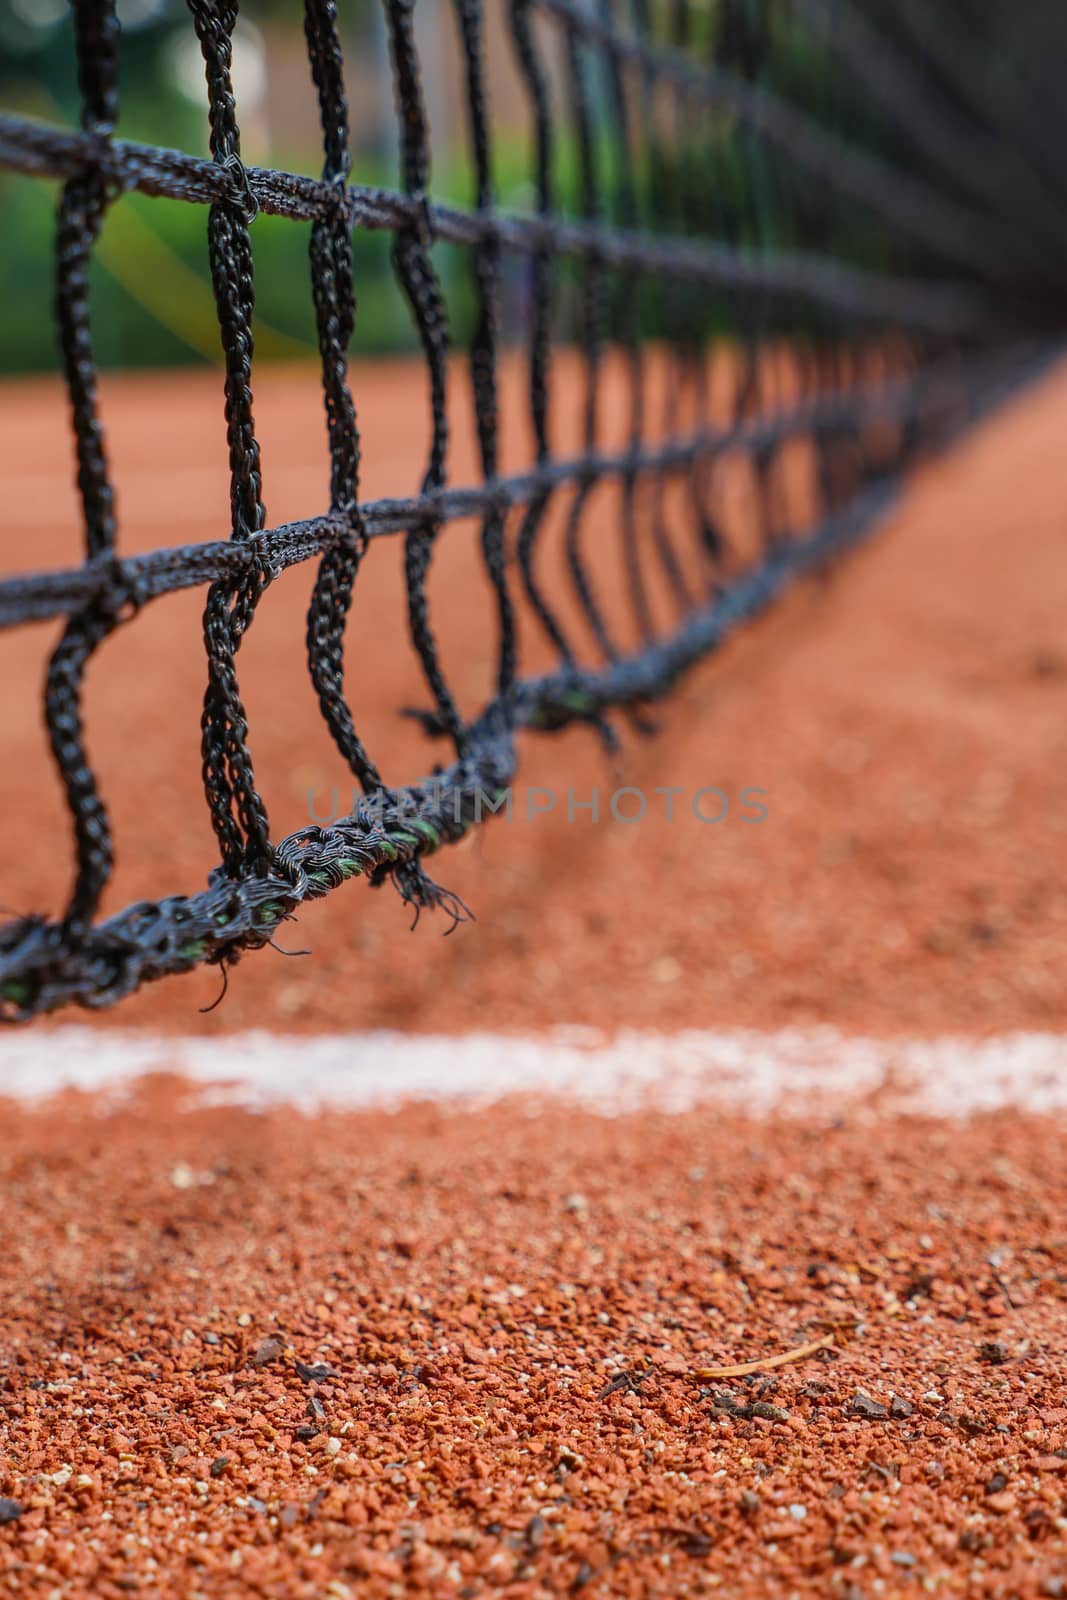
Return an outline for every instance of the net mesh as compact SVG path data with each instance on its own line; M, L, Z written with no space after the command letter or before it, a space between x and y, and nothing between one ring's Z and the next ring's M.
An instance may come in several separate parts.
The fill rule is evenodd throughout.
M517 734L586 723L611 746L617 710L642 730L645 708L786 587L864 537L918 455L948 438L1045 360L1055 341L1067 258L1067 196L1057 145L1067 25L1055 4L961 0L451 0L439 10L457 38L470 194L465 206L434 197L423 77L415 0L380 0L394 81L399 180L394 190L354 183L339 25L332 0L306 0L302 18L322 131L322 170L314 176L245 165L232 77L236 4L188 0L206 78L209 153L202 157L118 138L120 31L109 0L74 0L72 29L83 117L74 131L0 113L0 166L61 182L55 249L55 317L73 425L85 544L80 566L0 580L0 625L60 623L44 686L44 719L74 825L75 883L63 916L23 915L0 928L0 1017L19 1020L71 1002L105 1007L153 979L266 945L284 918L354 875L394 885L413 908L440 907L453 924L469 913L425 872L424 859L498 810L517 771ZM230 473L230 533L192 546L122 555L93 355L90 261L106 215L130 190L202 206L222 354ZM206 888L98 918L115 851L87 745L81 696L94 652L168 592L204 585L203 781L220 857ZM268 525L253 408L254 221L260 212L310 223L310 282L321 362L330 473L328 506L296 524ZM238 650L271 584L287 567L318 562L307 625L307 663L326 725L364 795L350 816L276 840L256 780L238 674ZM348 371L357 311L353 233L384 230L428 371L431 442L419 492L373 503L360 498L360 429ZM452 752L430 779L390 784L358 733L346 693L346 659L360 649L346 623L361 564L376 539L401 538L409 633L428 691L423 728ZM437 541L451 523L479 518L487 598L498 626L495 680L478 715L463 718L441 659L426 584ZM448 466L449 308L435 257L444 244L464 252L474 308L465 339L481 469L478 482L452 482ZM498 206L488 24L507 38L529 136L529 205L507 211ZM530 461L521 471L502 471L499 436L504 285L519 277ZM553 434L553 361L562 341L578 345L584 376L581 428L563 452ZM609 446L601 423L607 362L621 353L627 397L627 439ZM725 501L722 466L742 462L754 486L755 530L742 538ZM523 669L519 622L541 630L554 664L537 675ZM626 626L600 601L597 577L609 562L624 572ZM610 536L587 541L591 498L605 486L613 493ZM545 532L562 504L564 564L546 578ZM789 493L786 454L801 451L811 492Z

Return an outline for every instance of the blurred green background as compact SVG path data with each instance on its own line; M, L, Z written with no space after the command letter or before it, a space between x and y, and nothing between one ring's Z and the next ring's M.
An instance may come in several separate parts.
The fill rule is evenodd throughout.
M851 205L828 212L825 190L790 168L787 151L769 152L726 116L690 115L669 83L652 117L661 132L657 150L642 142L632 171L644 228L668 233L692 229L743 245L816 249L888 270L900 243ZM135 368L219 361L219 340L207 266L206 207L131 194L109 208L92 263L93 338L99 366ZM321 133L298 0L243 0L234 40L234 79L245 161L315 175L321 167ZM120 0L120 137L207 155L207 113L202 59L185 0ZM51 293L57 183L0 173L0 372L55 371L56 357ZM80 114L69 0L0 0L0 110L76 127ZM353 148L352 182L397 187L397 159L390 65L380 0L346 0L340 9ZM253 225L256 278L255 349L260 360L311 359L316 352L308 255L310 225L260 214ZM473 202L461 65L452 0L424 0L414 11L432 139L434 196L469 207ZM494 176L499 204L513 211L533 210L528 96L518 76L503 3L485 5L486 74L492 107ZM785 11L775 11L767 67L787 96L832 123L847 111L850 135L884 151L889 135L839 73L828 102L828 52ZM379 356L416 348L412 318L391 273L389 235L357 230L353 238L357 307L354 355ZM636 314L644 337L736 333L737 297L643 277ZM548 26L541 35L554 105L556 204L565 212L580 212L581 190L574 121L567 113L561 30ZM470 253L438 243L433 258L445 290L454 341L465 343L474 318L475 292ZM521 337L528 322L528 260L504 262L504 336ZM576 338L581 319L581 270L573 260L557 264L557 337ZM596 155L608 215L619 216L620 153L612 137L600 137ZM691 47L699 58L712 50L720 7L709 0L693 6ZM610 93L601 61L588 80L601 130ZM782 298L773 311L792 332L816 314ZM670 38L672 0L655 0L651 10L658 36ZM616 274L603 288L606 321L623 287ZM684 223L671 215L672 197L689 196Z
M109 209L92 267L93 335L101 367L151 367L218 360L218 335L207 267L205 207L131 194ZM317 174L322 160L318 115L302 30L302 7L290 0L245 0L235 37L234 74L246 162ZM202 61L185 0L121 0L120 137L206 154L207 120ZM59 184L0 172L0 318L0 372L31 372L56 368L50 273ZM79 109L69 8L64 0L0 0L0 109L66 126L77 126ZM308 257L309 225L260 214L254 224L257 355L272 360L311 358L316 352ZM378 0L350 0L342 9L353 139L353 182L397 186L389 62ZM355 352L377 356L415 348L411 318L389 271L389 236L356 230L354 245L358 306ZM427 73L427 92L434 133L434 193L470 203L470 182L455 105L432 93ZM469 320L473 300L469 259L448 246L434 250L458 337ZM503 204L522 204L526 197L526 138L519 131L496 142L496 174ZM451 6L423 9L432 35L422 43L432 51L454 45L452 38L432 38Z

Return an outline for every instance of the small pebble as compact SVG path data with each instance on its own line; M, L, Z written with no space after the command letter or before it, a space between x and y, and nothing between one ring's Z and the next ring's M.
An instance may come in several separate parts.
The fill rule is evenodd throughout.
M262 1367L268 1365L274 1361L281 1355L283 1347L281 1341L274 1337L269 1337L260 1342L250 1358L250 1365L254 1367Z
M294 1365L298 1376L305 1382L320 1382L339 1377L337 1370L328 1363L322 1362L310 1365L306 1365L298 1361Z
M889 1413L888 1408L883 1404L875 1400L863 1390L856 1390L849 1405L849 1415L869 1420L878 1420L886 1418Z

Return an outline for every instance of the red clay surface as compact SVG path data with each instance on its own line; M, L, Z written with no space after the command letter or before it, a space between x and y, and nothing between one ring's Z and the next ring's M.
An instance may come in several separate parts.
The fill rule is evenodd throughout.
M645 742L625 729L625 752L611 764L589 732L526 739L521 785L552 785L560 798L553 816L516 821L491 823L476 840L435 860L437 877L464 897L480 919L445 942L429 917L411 938L397 897L352 884L306 912L287 942L315 953L296 961L267 950L236 969L225 1004L206 1019L197 1014L220 990L214 970L156 986L106 1019L109 1025L181 1029L535 1028L554 1021L658 1027L822 1022L883 1032L1063 1027L1067 1017L1061 960L1067 928L1067 673L1063 445L1067 371L1057 371L919 479L884 535L826 582L812 582L719 659L698 670L662 713L662 736ZM106 645L91 669L87 705L91 744L115 821L121 861L107 904L202 886L217 856L199 786L199 708L204 676L197 593L160 601ZM103 405L115 459L124 549L225 536L228 500L218 377L107 380ZM306 821L310 791L323 813L352 792L319 715L303 661L303 614L311 572L290 572L267 595L240 658L256 763L277 838ZM6 744L0 780L0 903L17 911L60 909L68 883L68 832L37 712L38 684L56 629L49 624L0 638L0 701ZM0 568L9 572L80 559L64 404L53 382L15 385L0 392L4 484ZM405 634L396 544L376 547L359 582L350 631L350 683L359 726L390 782L420 776L443 754L395 711L426 700ZM279 522L326 504L325 436L315 375L266 373L256 385L269 517ZM442 537L429 591L447 662L464 707L473 712L491 691L493 636L475 529L462 524ZM424 376L416 367L358 370L367 496L409 492L419 482L425 433ZM566 819L566 788L582 801L599 785L602 807L618 784L640 786L652 801L643 825ZM473 480L467 391L455 383L455 481ZM732 809L718 827L693 820L685 799L709 784L725 790ZM765 790L766 823L741 822L740 791ZM523 459L523 407L509 406L508 461ZM656 785L682 788L679 820L667 826ZM581 393L564 369L559 413L573 416ZM594 537L615 538L616 508L605 502ZM609 584L619 568L614 548L595 569Z
M188 1086L156 1079L120 1108L73 1097L41 1109L0 1102L0 1594L173 1600L619 1595L1050 1597L1067 1594L1067 1126L1010 1113L951 1126L850 1107L840 1118L754 1122L715 1110L602 1119L561 1106L327 1116L188 1109ZM105 1022L165 1029L539 1028L548 1021L681 1027L822 1022L882 1032L1063 1027L1067 774L1063 440L1067 372L1057 373L918 481L885 537L697 672L665 711L659 741L629 740L614 773L587 734L527 741L523 783L547 785L765 789L766 824L567 824L566 814L497 825L435 866L481 919L443 942L428 921L409 939L396 898L350 887L308 912L289 942L316 952L300 962L265 952L236 970L225 1006L200 1018L218 983L210 972L154 988ZM89 723L123 852L110 903L200 885L215 856L198 785L199 595L163 601L108 645L90 674ZM216 378L107 383L127 549L223 532L226 489ZM33 701L53 627L1 637L0 899L16 911L62 905L66 830ZM271 591L241 657L258 768L279 834L305 820L308 790L345 789L302 667L304 572ZM53 385L0 392L5 500L0 566L8 572L77 559L62 407ZM426 770L426 745L394 708L424 700L402 631L397 552L377 549L361 582L350 638L354 696L367 739L392 782ZM325 462L315 379L276 375L258 384L270 514L278 521L324 504ZM473 709L489 690L492 643L471 528L442 539L431 595L461 697ZM404 491L418 480L421 378L398 368L361 374L369 495ZM700 1371L783 1354L831 1333L835 1347L751 1379L699 1377Z
M0 1529L0 1592L23 1596L268 1597L642 1595L1061 1597L1067 1583L1067 1129L1009 1115L961 1126L868 1118L761 1125L711 1113L604 1120L557 1107L533 1119L516 1106L456 1118L432 1109L321 1119L180 1109L185 1090L161 1079L111 1116L74 1099L44 1114L11 1107L0 1125L5 1244L0 1261L0 1495L23 1511ZM700 1370L777 1355L832 1332L838 1347L752 1379L700 1378Z

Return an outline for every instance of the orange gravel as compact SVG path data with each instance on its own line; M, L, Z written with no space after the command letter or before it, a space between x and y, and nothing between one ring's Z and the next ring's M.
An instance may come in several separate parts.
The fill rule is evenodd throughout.
M278 1597L283 1600L418 1596L683 1595L872 1597L929 1593L998 1597L1063 1596L1067 1582L1067 1127L1008 1115L960 1126L868 1117L761 1124L709 1113L601 1119L559 1108L504 1107L459 1117L434 1109L322 1119L183 1108L184 1088L158 1079L117 1111L71 1099L41 1113L10 1105L0 1125L5 1240L0 1275L0 1592L21 1596ZM776 1355L834 1330L837 1346L762 1376L703 1382L693 1370Z
M491 822L475 840L435 859L434 873L472 906L480 920L444 941L432 917L411 937L396 895L352 884L307 911L282 944L314 954L294 961L267 949L235 970L225 1004L200 1018L221 987L212 969L160 984L106 1017L107 1024L218 1033L255 1026L314 1031L398 1027L444 1032L480 1027L529 1031L549 1021L656 1027L833 1023L862 1032L1057 1029L1067 1025L1063 953L1067 930L1067 574L1063 482L1067 369L1058 369L918 479L884 534L824 583L810 583L720 658L697 670L660 714L661 737L645 741L624 727L624 752L612 765L588 730L524 739L521 786L553 785L560 797L552 816ZM203 885L216 856L199 782L200 594L163 599L106 644L88 674L90 743L116 823L120 864L107 906ZM124 549L223 535L228 503L219 378L210 374L106 380L103 403L116 466ZM289 572L266 595L240 657L257 768L278 837L307 820L309 791L323 812L351 791L314 701L302 653L309 571ZM69 882L68 831L36 707L42 670L57 630L49 624L0 637L0 710L6 738L0 777L0 904L15 911L60 910ZM4 500L0 513L0 568L8 572L79 559L63 399L54 380L0 389ZM396 708L426 702L404 628L398 546L376 546L359 580L348 642L356 719L389 782L419 777L441 755ZM320 393L314 373L266 373L256 381L267 503L273 521L324 507L327 475ZM463 708L472 713L491 691L493 638L485 582L477 567L477 528L463 523L441 537L429 588L435 621ZM405 364L356 371L368 496L409 492L420 479L425 430L425 374ZM566 787L581 801L627 783L650 795L649 819L635 827L566 814ZM721 826L700 825L685 807L668 826L655 786L721 787L733 807ZM453 384L455 480L474 474L466 386ZM508 465L528 454L514 368L504 434ZM764 789L768 820L755 827L741 821L740 791ZM589 543L617 538L617 506L604 500ZM562 361L558 415L574 414L581 394ZM615 550L595 567L606 585L620 575ZM614 426L625 425L625 387L619 386Z
M120 1103L69 1096L42 1108L0 1101L0 1595L171 1600L702 1594L866 1600L931 1593L1025 1600L1067 1597L1067 1123L1009 1112L950 1125L850 1105L838 1119L745 1120L721 1110L601 1118L561 1105L324 1115L197 1108L189 1085L155 1078ZM565 814L495 825L435 866L480 918L446 942L425 922L410 939L394 897L350 887L308 911L288 942L310 960L264 952L237 968L223 1007L212 971L154 987L104 1022L162 1031L538 1028L551 1021L660 1028L824 1022L869 1033L1064 1029L1067 916L1067 543L1063 538L1063 369L919 477L889 529L827 583L811 584L681 689L653 742L632 735L613 769L586 733L525 742L524 785L765 789L765 824L568 825ZM215 857L198 785L199 596L165 600L108 644L90 673L87 717L122 849L110 903L200 885ZM105 383L127 549L202 538L223 529L227 497L216 376L168 379L166 460L157 456L158 380ZM66 880L65 825L33 700L54 627L0 635L0 902L12 910L59 909ZM257 764L279 834L343 783L301 663L306 572L273 587L241 654ZM6 572L77 559L62 407L54 383L0 389L4 474L0 566ZM394 709L424 700L403 633L397 550L376 549L359 584L350 645L357 718L391 782L419 775L436 755ZM280 521L323 504L326 468L316 379L277 373L257 385L270 515ZM443 538L430 592L464 707L486 696L493 647L476 564L476 528ZM418 481L423 376L400 365L360 374L369 495L401 492ZM834 1346L740 1378L698 1374L788 1355L833 1333ZM468 473L470 430L458 422L456 476Z

